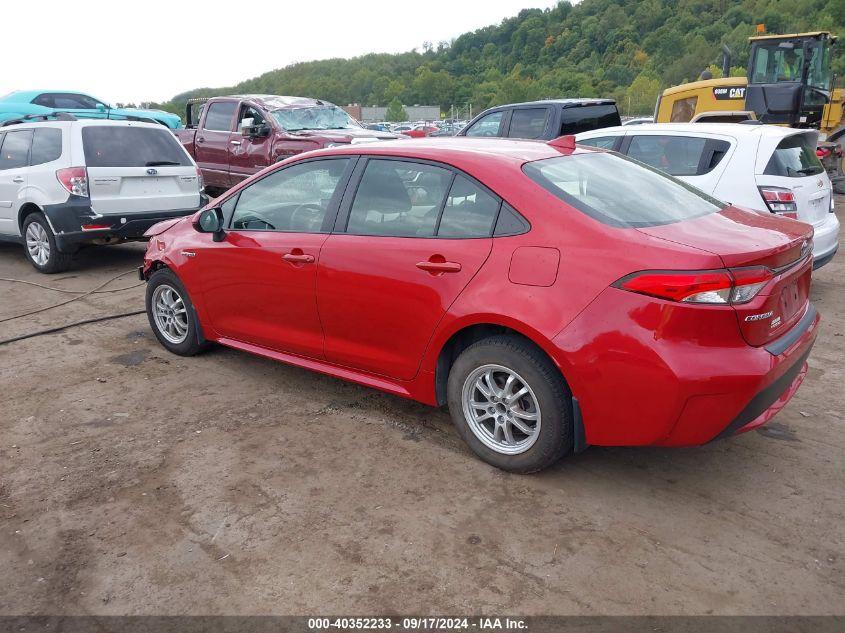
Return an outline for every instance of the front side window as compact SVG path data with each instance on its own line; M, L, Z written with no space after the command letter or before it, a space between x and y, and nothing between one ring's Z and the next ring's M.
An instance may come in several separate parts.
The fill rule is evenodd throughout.
M675 176L692 176L699 174L699 165L708 139L697 137L649 135L635 135L631 140L627 156Z
M250 230L316 233L321 231L332 199L349 163L349 159L340 158L298 163L274 172L247 187L240 192L231 220L231 228L235 230Z
M796 82L801 80L804 58L804 50L800 43L789 41L780 41L782 42L759 43L755 46L754 61L753 60L751 83L756 84L767 84L783 82Z
M144 127L109 125L83 126L82 133L83 149L88 167L146 167L191 166L192 162L179 142L170 131L162 127Z
M602 105L589 105L563 108L561 112L561 126L560 135L572 135L592 130L621 125L621 120L615 104L604 104Z
M466 131L465 135L472 137L495 137L499 135L499 131L504 113L504 111L497 111L489 114L481 118Z
M437 232L438 237L466 238L490 237L499 210L500 200L487 192L464 176L457 175L449 192Z
M602 152L590 152L558 157L528 163L523 168L524 173L532 180L571 206L605 224L622 227L643 227L673 223L717 212L725 205L679 180L615 154Z
M45 128L35 128L32 144L30 164L34 166L57 160L62 155L62 129L46 127Z
M18 168L27 166L29 159L29 154L32 136L32 130L7 131L0 147L0 170Z
M265 124L266 122L263 115L255 108L251 106L243 106L240 113L237 128L237 130L241 130L244 125L257 126Z
M582 145L605 149L613 149L617 143L618 136L604 136L602 137L596 137L577 140L577 144Z
M816 153L815 144L812 140L812 135L802 134L795 134L781 140L771 157L765 169L763 174L787 177L800 177L816 175L822 173L824 169Z
M216 102L209 105L204 124L204 129L215 131L230 131L233 117L237 104L231 100L224 102Z
M368 163L351 208L347 231L351 234L402 237L434 237L439 212L452 180L452 172L444 168L419 163L391 160L371 159Z
M95 99L86 95L71 93L44 93L33 99L32 103L52 108L73 110L74 109L96 109L99 102Z
M512 138L533 139L538 139L544 134L549 112L548 108L520 108L513 111L509 128L508 136Z

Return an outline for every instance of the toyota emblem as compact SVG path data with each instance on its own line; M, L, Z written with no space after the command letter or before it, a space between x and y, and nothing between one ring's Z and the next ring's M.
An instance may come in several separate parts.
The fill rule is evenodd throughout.
M152 175L157 175L157 170L153 168L150 168L145 172L149 175L154 176Z

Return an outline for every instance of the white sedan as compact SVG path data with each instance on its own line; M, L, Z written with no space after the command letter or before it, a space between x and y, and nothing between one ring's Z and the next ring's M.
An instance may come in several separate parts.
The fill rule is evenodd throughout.
M816 154L817 132L770 125L727 123L683 123L679 124L647 124L606 128L581 133L575 136L578 144L614 150L672 175L725 202L766 213L775 213L811 224L814 228L814 267L818 268L833 259L839 244L839 222L833 210L832 188L830 180Z

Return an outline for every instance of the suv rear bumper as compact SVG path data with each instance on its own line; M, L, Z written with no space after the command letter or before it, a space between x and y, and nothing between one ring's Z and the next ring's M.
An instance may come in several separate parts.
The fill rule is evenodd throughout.
M190 215L207 204L209 198L204 194L200 194L200 206L194 208L171 210L160 210L143 213L99 214L92 209L89 199L73 195L64 203L53 205L45 205L44 212L55 234L56 243L59 250L72 252L83 244L123 241L142 240L145 232L153 225L163 220ZM107 227L94 229L82 229L86 224Z

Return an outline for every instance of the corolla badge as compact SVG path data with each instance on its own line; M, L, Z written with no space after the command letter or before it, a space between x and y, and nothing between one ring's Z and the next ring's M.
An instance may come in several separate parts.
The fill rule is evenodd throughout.
M158 171L156 169L152 168L148 168L146 171L147 174L153 176L153 175L157 175Z

